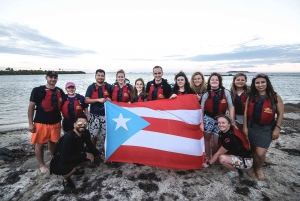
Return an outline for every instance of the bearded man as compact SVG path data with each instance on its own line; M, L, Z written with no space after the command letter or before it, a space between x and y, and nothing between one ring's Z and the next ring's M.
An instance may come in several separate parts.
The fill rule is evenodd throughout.
M100 152L97 149L92 143L89 131L86 129L88 122L86 114L80 114L75 118L74 129L68 132L63 136L60 139L56 145L54 153L54 156L51 161L50 166L50 173L54 173L54 174L63 176L63 187L66 189L74 189L76 188L73 182L70 177L73 175L77 175L84 174L84 170L77 169L77 166L83 163L88 161L92 162L94 161L94 157L99 156Z

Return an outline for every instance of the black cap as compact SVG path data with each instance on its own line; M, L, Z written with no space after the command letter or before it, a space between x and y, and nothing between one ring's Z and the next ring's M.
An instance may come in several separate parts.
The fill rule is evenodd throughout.
M58 74L54 71L48 71L46 75L49 76L54 76L58 77Z

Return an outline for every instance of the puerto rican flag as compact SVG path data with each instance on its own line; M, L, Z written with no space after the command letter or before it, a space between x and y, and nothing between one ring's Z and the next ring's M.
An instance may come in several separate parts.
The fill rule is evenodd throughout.
M110 102L105 102L106 116L106 140L105 145L106 149L105 154L106 161L111 162L128 162L173 169L200 169L204 159L204 141L203 134L199 127L202 115L201 107L195 95L191 94L178 97L174 99L159 100L146 102L141 102L130 104L126 103Z

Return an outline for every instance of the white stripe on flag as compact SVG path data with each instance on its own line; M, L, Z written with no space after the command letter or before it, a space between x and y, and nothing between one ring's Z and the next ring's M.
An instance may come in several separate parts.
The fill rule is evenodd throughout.
M197 156L202 156L204 151L204 138L201 138L200 140L188 138L161 133L141 130L134 135L121 145L133 146L137 146L171 152L190 155Z
M149 108L141 107L122 107L125 109L129 111L134 113L139 116L146 117L156 118L174 120L181 121L190 124L196 125L200 124L202 117L202 111L201 109L193 110L182 110L184 109L178 110L154 110Z

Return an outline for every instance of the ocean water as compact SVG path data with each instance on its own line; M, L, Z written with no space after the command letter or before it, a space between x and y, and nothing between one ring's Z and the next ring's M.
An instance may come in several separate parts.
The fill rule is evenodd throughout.
M17 75L13 76L0 76L1 80L0 85L0 96L1 100L0 109L0 131L13 129L26 128L28 125L27 112L31 90L35 87L46 84L45 75ZM297 83L299 83L300 73L268 73L275 91L282 97L284 103L296 103L300 102L300 88ZM63 89L65 88L65 83L72 80L76 85L77 93L84 95L87 88L91 83L95 82L94 74L78 74L74 75L70 74L61 74L58 79L57 86ZM129 79L131 84L134 84L135 79L142 77L144 79L145 83L153 79L152 73L133 73L131 72L126 74L126 78ZM223 84L225 88L229 89L232 82L233 76L223 76ZM108 72L106 75L106 81L109 83L115 83L115 73ZM169 83L173 83L175 73L164 73L164 78L168 80ZM250 84L252 78L255 74L248 73L248 84ZM188 78L190 79L192 73L187 73ZM208 79L209 72L206 74L205 78ZM226 75L229 73L220 73Z

